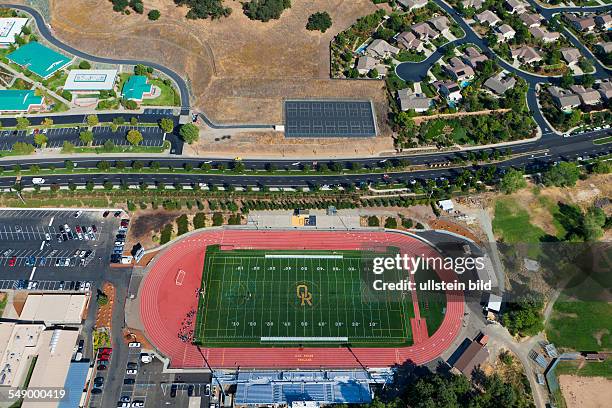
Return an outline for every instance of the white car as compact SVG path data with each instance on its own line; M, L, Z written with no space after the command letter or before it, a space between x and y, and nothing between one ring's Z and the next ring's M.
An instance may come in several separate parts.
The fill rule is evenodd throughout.
M86 282L85 285L84 289L85 289L86 292L89 292L91 289L91 284L90 282Z
M131 342L127 345L131 348L136 348L141 347L141 343L139 342Z
M49 233L45 233L45 239L46 241L50 241L51 239L51 235Z
M137 374L137 370L135 369L127 369L126 371L126 375L135 375Z
M41 185L45 183L45 179L40 177L35 177L32 179L32 183L36 185Z

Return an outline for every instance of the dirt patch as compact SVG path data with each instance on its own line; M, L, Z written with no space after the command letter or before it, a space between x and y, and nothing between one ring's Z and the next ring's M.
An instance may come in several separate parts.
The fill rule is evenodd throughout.
M149 342L144 334L139 330L127 327L129 328L123 328L122 332L123 338L126 344L132 342L140 342L143 349L153 349L153 346Z
M612 398L612 381L601 377L581 377L570 375L560 375L559 380L561 390L568 408L602 408L609 405L609 402Z
M113 285L107 282L103 286L101 290L108 298L107 304L98 307L98 314L97 312L95 327L98 329L105 328L112 329L112 318L113 308L115 296L115 289Z
M149 0L144 14L125 16L112 11L112 4L107 0L51 0L51 22L54 32L58 37L79 49L103 56L146 59L159 62L188 77L196 107L202 109L217 122L253 122L276 123L282 119L282 103L283 98L326 97L346 96L383 101L385 96L380 81L342 81L329 79L329 43L335 34L353 24L358 17L374 12L377 7L371 0L322 0L294 1L291 8L285 11L280 19L264 23L250 20L244 15L240 1L226 0L225 5L233 9L230 18L214 20L185 20L186 8L177 8L172 0ZM325 34L307 31L305 27L308 16L317 11L328 11L332 17L333 25ZM149 22L146 15L149 8L160 9L162 16L157 22Z
M188 155L203 156L212 154L231 157L243 155L265 157L299 157L303 159L309 158L316 160L321 157L353 157L361 155L374 155L395 150L392 138L385 136L355 139L349 138L312 139L306 138L293 139L284 137L281 132L245 132L234 134L229 138L219 137L215 135L202 137L198 143L193 145L185 145L184 153ZM383 120L379 117L379 123Z
M12 301L13 307L17 315L20 316L22 312L28 295L27 293L19 292L15 292Z
M161 208L156 210L149 210L139 211L133 214L131 218L129 233L127 238L126 247L130 248L137 243L141 243L145 249L158 245L153 239L154 232L159 232L166 224L171 223L184 212L180 211L168 211Z
M463 226L453 222L447 220L441 219L437 219L429 222L429 227L435 229L443 230L447 231L464 236L474 241L478 244L480 244L479 238L471 231Z

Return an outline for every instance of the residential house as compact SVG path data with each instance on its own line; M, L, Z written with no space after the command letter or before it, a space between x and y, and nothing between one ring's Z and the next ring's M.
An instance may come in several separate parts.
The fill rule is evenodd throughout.
M497 34L497 41L501 43L507 42L508 41L514 38L516 34L515 30L509 25L507 24L503 24L496 28Z
M413 110L416 112L421 113L427 111L430 107L432 103L432 99L427 97L423 94L419 93L414 93L410 88L406 88L397 91L398 98L401 110L404 111Z
M429 19L429 23L432 25L440 32L444 35L445 33L449 31L450 23L449 19L445 16L444 15L440 15L440 16Z
M509 14L519 14L525 11L525 10L527 6L526 4L518 0L506 0L505 5L506 9L511 13Z
M603 14L595 17L595 22L598 28L602 30L608 30L612 29L612 15L610 14Z
M489 59L478 50L471 46L466 48L462 57L465 63L474 69L476 69L478 64L480 64Z
M496 14L489 10L486 10L481 13L475 15L476 20L481 24L486 24L492 27L493 27L500 23L502 21L501 20Z
M374 58L367 55L360 57L357 63L356 68L359 73L359 74L364 75L366 74L374 68L377 64L377 60Z
M528 30L536 39L544 42L545 43L549 43L557 41L560 37L560 33L556 32L550 32L544 27L533 27Z
M597 46L600 50L607 54L612 52L612 42L600 42L602 43L598 43Z
M575 30L580 31L591 31L595 28L596 24L594 18L589 16L581 17L577 16L573 14L565 14L564 16L565 20L569 22Z
M527 28L539 27L543 18L540 14L536 14L528 12L525 12L519 15L519 19L527 26Z
M523 46L513 50L511 52L512 57L525 64L532 64L541 61L542 59L541 55L533 47L527 46Z
M421 8L427 5L428 1L429 0L397 0L397 3L401 4L406 10L410 11L416 9Z
M574 65L578 63L581 57L581 54L579 50L575 48L571 47L564 47L559 50L561 53L568 66L570 66Z
M559 87L553 86L548 87L548 91L552 98L556 106L560 109L564 111L568 111L576 107L580 106L581 102L579 96L570 91Z
M432 85L436 88L438 92L448 100L454 102L460 101L462 99L461 90L460 86L456 82L450 81L435 81Z
M484 87L490 90L497 95L501 96L508 90L514 87L516 83L516 79L513 76L503 77L501 73L487 79L484 83Z
M462 60L457 57L452 57L444 68L453 78L455 80L460 82L469 80L473 79L475 73L473 69L469 66L465 64Z
M435 30L426 22L422 22L411 26L411 29L418 38L422 41L426 41L435 39L439 37L440 33Z
M376 39L370 43L366 49L366 54L367 54L373 57L382 59L387 58L393 55L397 55L399 53L399 49L391 45L386 41L381 39Z
M612 99L612 81L609 80L611 79L606 79L599 83L598 88L598 90L600 94L604 100L608 101Z
M484 1L485 0L463 0L462 3L464 8L472 8L476 10L478 10L483 7Z
M585 88L581 85L574 85L569 88L573 92L579 97L582 104L591 106L601 104L601 98L599 92L591 88Z
M407 50L420 52L423 51L424 46L422 41L419 40L414 33L406 31L399 34L396 40L399 46Z

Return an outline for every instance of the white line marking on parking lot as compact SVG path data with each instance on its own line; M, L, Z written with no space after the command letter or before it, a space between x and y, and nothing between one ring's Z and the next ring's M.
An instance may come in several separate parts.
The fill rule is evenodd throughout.
M30 275L29 280L32 280L35 272L37 268L38 267L33 267L32 271Z
M42 250L44 248L45 242L44 240L43 242L42 240L41 245L39 249L40 250Z
M50 221L49 222L48 226L51 227L54 220L54 216L52 216Z

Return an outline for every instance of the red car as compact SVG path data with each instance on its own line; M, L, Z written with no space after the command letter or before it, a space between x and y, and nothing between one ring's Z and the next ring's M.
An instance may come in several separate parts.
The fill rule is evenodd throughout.
M10 258L9 263L8 262L9 267L14 267L16 263L16 256L14 256Z

